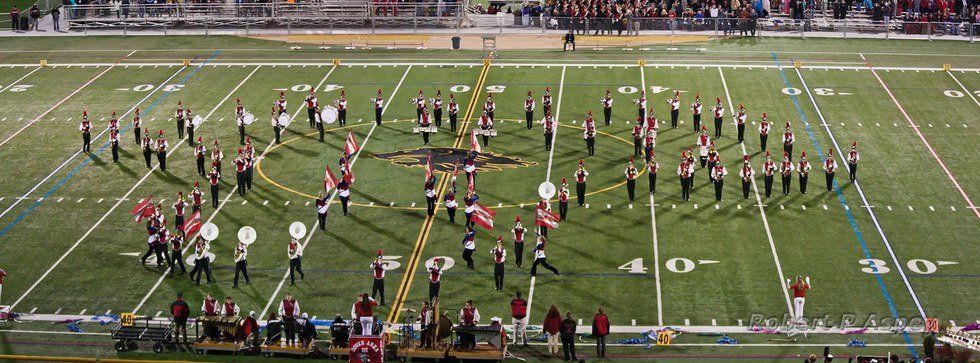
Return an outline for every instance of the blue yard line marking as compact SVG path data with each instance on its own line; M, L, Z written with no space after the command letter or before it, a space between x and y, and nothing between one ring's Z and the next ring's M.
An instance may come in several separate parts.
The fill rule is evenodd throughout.
M61 179L43 195L43 199L47 199L62 187L68 184L75 175L76 175L96 157L104 152L109 146L109 142L107 141L93 153L87 157L77 166L70 171L66 176ZM35 209L41 204L41 201L34 201L26 210L21 213L10 223L0 231L0 237L4 236L14 227L20 223ZM211 56L189 72L179 82L185 85L187 81L198 72L210 61L220 54L220 49L211 54ZM144 114L148 114L164 100L168 98L170 94L174 90L166 90L161 94L144 110ZM120 130L120 135L122 135L132 127L132 123L122 123L125 124Z
M817 140L808 120L796 96L792 94L790 96L795 107L804 124L807 133L817 153L820 160L825 160L825 155ZM863 251L865 258L869 259L873 258L867 246L867 244L861 232L858 227L855 217L849 208L844 208L851 227L857 238ZM872 274L876 279L880 289L888 304L893 317L896 319L900 318L896 307L883 279L880 274ZM785 86L793 88L780 64L775 52L771 52L771 56L780 73ZM833 182L835 192L841 205L846 207L847 203L836 179ZM919 357L908 333L903 331L904 338L913 357ZM874 266L873 269L877 270Z

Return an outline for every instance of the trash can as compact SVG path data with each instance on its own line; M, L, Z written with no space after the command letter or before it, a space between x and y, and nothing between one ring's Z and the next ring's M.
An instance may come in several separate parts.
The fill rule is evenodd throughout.
M27 16L22 16L20 19L20 30L24 30L25 31L30 29L29 21L30 21L29 17Z
M458 36L454 36L451 38L452 44L452 49L455 50L459 50L461 46L461 38Z

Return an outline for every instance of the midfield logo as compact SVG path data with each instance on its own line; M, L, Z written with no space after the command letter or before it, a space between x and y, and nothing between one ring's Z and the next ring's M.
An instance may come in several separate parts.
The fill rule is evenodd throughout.
M372 157L383 160L387 160L393 164L409 167L420 167L424 169L428 153L432 154L433 167L436 171L447 172L452 172L455 164L459 163L459 170L463 168L463 160L470 151L457 148L417 148L409 150L402 150L390 153L372 154ZM475 165L479 172L492 171L500 171L506 169L513 169L538 165L536 162L525 161L518 158L505 156L488 152L483 152L476 158Z

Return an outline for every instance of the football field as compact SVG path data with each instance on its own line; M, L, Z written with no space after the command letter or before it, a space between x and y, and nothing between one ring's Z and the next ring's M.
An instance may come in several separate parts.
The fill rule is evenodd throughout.
M531 300L530 325L539 326L551 304L588 324L597 307L604 307L621 339L665 326L700 333L748 334L752 326L785 329L794 308L788 280L807 275L811 282L804 315L814 332L789 351L760 342L761 356L807 352L865 336L839 334L872 326L866 335L890 351L913 356L920 349L923 318L935 318L958 327L978 320L980 213L977 144L980 139L980 56L967 44L890 43L885 52L879 42L823 44L825 51L793 52L786 43L748 51L751 45L727 44L717 52L681 53L528 52L486 61L473 53L316 50L290 51L283 45L260 44L261 49L222 49L210 43L137 48L128 40L91 49L5 54L0 67L0 266L7 272L0 302L29 319L126 313L164 318L175 295L182 292L195 313L205 293L233 297L243 310L268 316L287 292L294 294L303 310L324 319L348 314L355 295L372 290L371 263L380 249L389 263L382 316L396 324L428 298L427 265L439 257L446 263L440 296L443 309L454 311L472 299L486 321L497 315L509 324L510 301L518 290ZM196 285L184 275L169 277L167 267L139 263L146 248L146 228L129 213L147 195L163 203L169 221L177 192L188 194L199 181L206 196L201 218L218 226L220 235L211 245L215 283ZM466 152L488 94L496 101L495 136L484 149L475 188L481 204L497 213L492 231L478 227L474 270L462 261L463 215L451 224L441 203L429 218L423 188L426 154L435 154L438 196L448 191L453 161ZM515 267L511 232L516 216L532 231L539 183L559 183L566 177L572 194L567 219L549 233L548 260L561 275L542 270L530 277L531 246L525 249L523 268ZM704 103L704 123L713 137L711 110L717 97L725 111L722 138L712 138L728 172L719 203L706 169L697 168L691 200L683 202L677 170L681 154L697 142L690 106L698 94ZM758 127L764 113L773 125L767 146L777 164L783 153L780 138L788 122L795 136L793 163L805 152L813 168L805 195L794 171L789 195L782 195L778 176L770 198L765 196ZM177 138L174 112L178 101L205 120L195 132L210 149L216 139L225 156L217 209L212 207L206 180L196 174L193 146ZM640 156L635 202L628 202L625 169L633 150L632 134L641 90L660 127L654 151L660 167L653 194ZM316 223L315 197L322 191L325 165L337 174L349 132L361 148L350 160L354 176L349 215L343 216L339 199L332 197L325 229ZM426 146L412 129L415 124L414 98L422 91L426 98L454 95L460 106L458 132L450 132L447 120ZM234 111L237 98L257 120L246 129L258 156L253 189L238 195L232 161L239 147ZM348 125L327 124L323 143L308 122L304 100L312 88L323 105L345 93L349 101ZM161 129L170 145L166 171L146 168L130 123L137 108L153 139ZM290 285L287 254L288 226L298 220L311 229L302 241L305 278ZM251 225L259 236L247 254L251 284L232 288L237 230ZM494 291L490 250L501 235L508 251L504 292ZM552 152L543 147L541 96L550 89L557 128ZM274 144L269 110L283 91L293 120ZM120 161L112 163L105 126L113 111L120 117ZM587 156L581 123L591 110L598 128L595 156ZM581 159L589 173L584 207L576 204L573 174ZM84 109L94 123L91 154L82 153L78 126ZM855 142L860 155L858 182L848 182L845 153ZM745 155L757 173L744 199L738 173ZM824 181L823 162L832 152L840 169L828 192ZM525 127L523 102L530 91L538 105L532 130ZM733 114L742 104L747 112L744 143L737 142ZM677 91L681 102L678 128L671 129L668 101ZM614 100L611 125L604 125L600 100L608 90ZM380 126L375 124L372 99L380 91L385 99ZM636 349L616 354L672 354L671 350ZM690 354L724 354L707 344L700 350L692 343ZM44 352L14 345L0 349L2 353ZM466 178L460 175L458 200L465 194ZM58 330L46 324L22 330Z

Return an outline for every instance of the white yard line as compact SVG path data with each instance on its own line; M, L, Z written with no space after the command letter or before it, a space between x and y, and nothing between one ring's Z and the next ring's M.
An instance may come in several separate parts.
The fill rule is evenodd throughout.
M556 149L557 132L559 128L559 120L562 101L563 89L567 66L562 66L562 71L559 85L558 96L555 105L554 121L555 125L551 143L551 149L549 153L548 165L546 175L545 181L550 181L551 172L553 161L554 150ZM527 297L528 304L527 309L527 316L524 321L529 321L532 310L532 306L536 281L536 276L532 276L529 283L529 287Z
M788 311L790 316L794 316L794 312L792 303L788 294L788 289L785 276L782 270L780 262L763 202L760 195L755 178L753 176L752 184L758 207L765 229L766 234L779 278L780 288L784 296ZM730 92L722 68L718 67L719 73L725 93L727 102L730 110L734 111L733 103L731 99ZM744 143L739 143L743 155L748 155Z
M921 304L907 277L902 264L899 261L877 218L876 214L870 204L858 180L853 183L876 229L891 257L895 267L898 271L920 315L924 319L927 317ZM825 119L811 92L808 88L806 82L799 69L795 69L801 83L802 87L806 92L818 116L824 124ZM835 149L839 151L836 155L840 155L842 159L841 163L848 171L850 167L846 160L843 159L843 153L845 149L841 148L832 131L824 125L824 129L834 145ZM913 208L909 206L910 211Z
M2 142L0 142L0 147L29 127L38 121L61 104L66 101L73 95L82 90L84 87L93 82L111 69L110 67L74 91L55 105L27 124L15 133ZM23 195L23 197L26 197L34 192L70 163L74 161L76 157L83 153L80 147L79 149ZM161 83L150 92L142 99L135 104L125 113L119 116L120 120L124 119L130 112L132 112L144 102L152 96L165 85L182 72L187 67L182 67ZM7 207L4 211L0 213L0 219L11 211L23 199L19 199L14 203ZM107 128L91 139L92 144L108 131Z
M22 301L65 259L97 228L108 218L110 214L114 211L146 180L150 177L157 168L155 165L125 193L122 198L118 199L116 203L71 246L58 260L47 269L43 275L33 282L31 286L11 305L11 309ZM253 71L246 76L238 85L205 116L204 121L206 122L211 115L259 69L257 66ZM171 155L184 144L186 138L180 140L167 154L167 156Z
M5 87L0 88L0 93L1 93L8 90L12 87L18 84L23 80L29 76L43 68L39 66L29 72L18 79L9 84Z
M952 72L947 70L946 72L961 88L964 92L966 94L978 105L976 106L980 106L980 100L977 99L972 92L965 87Z
M663 308L660 270L658 237L657 230L655 208L655 198L653 194L649 194L651 222L652 240L653 245L655 262L654 266L655 284L656 288L658 325L663 326ZM640 66L641 84L641 90L645 91L646 87L644 67Z
M133 310L134 314L139 311L152 295L157 290L164 280L169 274L169 272L172 267L168 267L161 275L153 286L144 296L139 303ZM215 218L223 207L231 198L237 189L237 185L228 192L219 205L219 206L211 215L205 223L209 223ZM337 67L334 65L313 89L320 89ZM264 157L275 144L270 142L256 160L261 161ZM300 103L300 105L290 118L294 120L305 107L305 103ZM189 243L184 247L183 252L187 252L193 244ZM196 237L187 240L192 242ZM241 204L245 204L246 200Z
M288 268L259 316L262 317L267 316L268 311L271 307L278 296L289 275ZM406 70L394 89L388 97L387 101L381 111L382 115L384 115L406 78L413 66L408 66ZM365 148L373 133L376 129L378 123L374 123L362 142L361 141L360 147L350 161L350 168L352 169L359 157L361 153ZM305 250L306 247L319 226L319 219L312 224L304 241L301 249ZM335 188L331 194L327 202L327 209L331 206L333 201L337 195L338 190Z

